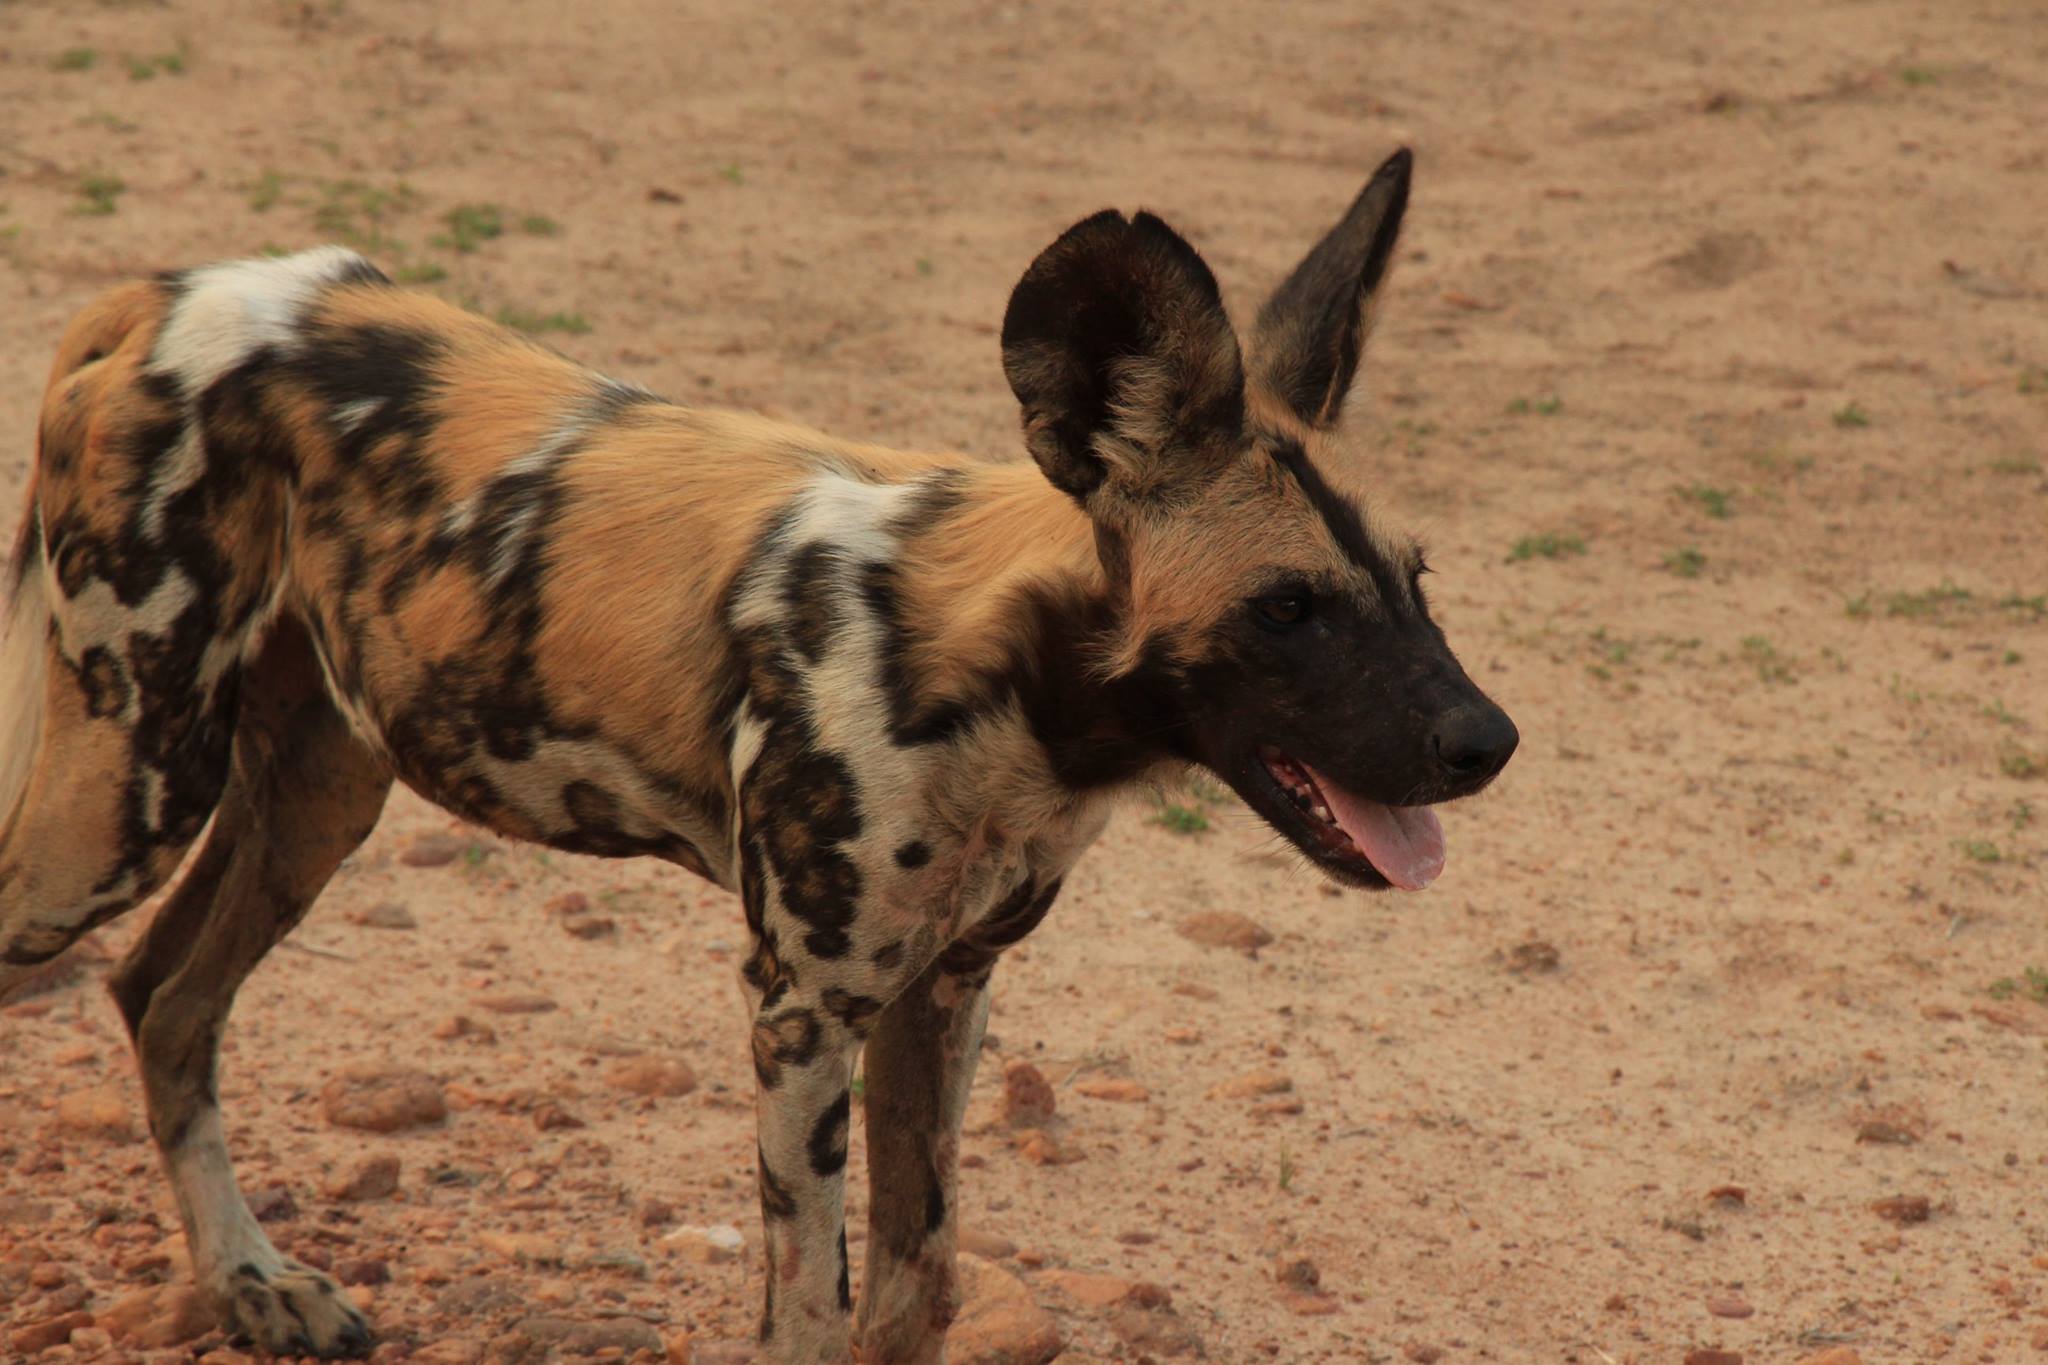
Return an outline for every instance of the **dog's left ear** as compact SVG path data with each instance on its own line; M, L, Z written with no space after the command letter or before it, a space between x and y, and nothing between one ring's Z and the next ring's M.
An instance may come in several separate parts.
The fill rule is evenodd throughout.
M1244 427L1244 374L1239 347L1213 275L1194 248L1157 217L1142 211L1129 220L1109 209L1072 226L1034 261L1013 291L1002 326L1004 370L1021 405L1027 447L1048 478L1096 516L1119 516L1118 507L1160 498L1208 478L1240 450Z
M1392 257L1409 194L1412 154L1403 147L1380 167L1339 222L1308 254L1261 308L1252 338L1252 377L1311 427L1334 428L1354 378L1371 326L1375 296Z

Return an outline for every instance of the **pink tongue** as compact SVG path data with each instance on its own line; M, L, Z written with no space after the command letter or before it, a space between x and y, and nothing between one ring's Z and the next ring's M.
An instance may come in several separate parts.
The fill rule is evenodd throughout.
M1426 807L1392 807L1353 796L1311 769L1309 771L1342 829L1389 882L1404 890L1420 890L1437 878L1445 864L1445 845L1441 825L1434 811Z

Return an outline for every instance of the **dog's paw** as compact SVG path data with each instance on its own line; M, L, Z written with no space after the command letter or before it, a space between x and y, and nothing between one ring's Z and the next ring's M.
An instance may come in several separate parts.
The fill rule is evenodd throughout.
M266 1272L255 1264L243 1264L233 1275L224 1298L228 1328L271 1353L282 1355L310 1355L326 1358L366 1356L374 1341L367 1321L331 1277L287 1257L280 1268Z

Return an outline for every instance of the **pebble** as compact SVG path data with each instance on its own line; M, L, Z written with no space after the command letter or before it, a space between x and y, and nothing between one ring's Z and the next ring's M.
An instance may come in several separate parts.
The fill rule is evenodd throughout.
M399 861L407 866L423 868L438 867L452 863L473 845L470 841L448 834L426 834L415 838L399 853Z
M1419 1365L1435 1365L1445 1354L1443 1348L1430 1344L1411 1342L1403 1346L1403 1358Z
M388 1263L378 1258L352 1258L337 1262L332 1273L344 1286L375 1286L389 1283L392 1277Z
M1219 993L1214 989L1198 983L1182 981L1177 983L1171 988L1174 995L1210 1002L1220 999Z
M1077 1093L1087 1098L1120 1103L1142 1103L1150 1098L1149 1092L1144 1086L1125 1078L1100 1077L1081 1081L1074 1087Z
M1284 1073L1260 1070L1243 1074L1217 1084L1207 1092L1206 1099L1248 1099L1290 1092L1294 1089L1292 1080Z
M471 1365L479 1359L482 1353L482 1346L477 1343L453 1339L446 1339L429 1343L412 1352L406 1359L406 1365Z
M1327 1294L1289 1290L1280 1294L1281 1302L1288 1310L1298 1316L1319 1316L1332 1315L1339 1311L1339 1304L1334 1296Z
M1085 1307L1103 1309L1127 1303L1141 1308L1163 1308L1171 1305L1171 1293L1160 1285L1104 1274L1051 1269L1039 1275L1038 1282L1059 1291Z
M251 1212L258 1222L279 1222L295 1220L301 1211L287 1186L273 1185L249 1191L246 1196L246 1202Z
M1696 1348L1687 1352L1684 1358L1684 1365L1743 1365L1744 1357L1740 1352L1731 1351L1714 1348Z
M1016 1254L1017 1246L1013 1241L1000 1235L972 1229L961 1229L958 1234L958 1246L960 1251L970 1253L992 1261L1006 1259Z
M25 1354L35 1354L68 1341L76 1329L93 1326L93 1315L87 1312L77 1311L17 1329L11 1333L10 1340L15 1350Z
M535 1109L533 1115L534 1124L540 1131L557 1131L587 1127L585 1121L573 1114L555 1100L545 1100Z
M52 1064L63 1066L87 1065L97 1060L99 1054L97 1048L89 1042L80 1041L62 1048L51 1055Z
M542 908L544 914L555 916L579 915L589 913L591 906L587 895L580 891L569 891L556 896L547 901Z
M1557 971L1561 959L1559 951L1553 944L1541 939L1532 939L1513 945L1506 954L1507 970L1516 975L1539 975Z
M1931 1201L1925 1196L1895 1196L1874 1202L1870 1209L1880 1217L1901 1225L1924 1223L1929 1219L1931 1212Z
M366 927L398 931L414 930L417 926L417 920L404 905L394 902L383 902L349 913L344 917L351 923Z
M1204 1039L1201 1029L1187 1026L1175 1026L1165 1030L1163 1036L1166 1041L1178 1045L1189 1046L1198 1044Z
M556 1238L540 1233L515 1233L487 1230L476 1234L477 1243L485 1250L504 1259L523 1264L560 1265L564 1259L562 1249Z
M399 1067L357 1067L344 1072L330 1080L321 1093L323 1111L329 1123L336 1126L379 1132L389 1132L444 1121L448 1108L439 1083L422 1071Z
M466 1016L456 1015L443 1020L432 1029L434 1038L444 1041L468 1037L487 1044L496 1041L496 1032L490 1026L476 1022Z
M1031 1164L1042 1166L1070 1164L1085 1159L1085 1154L1074 1144L1062 1142L1050 1133L1040 1129L1024 1129L1013 1135L1013 1142L1020 1155Z
M951 1365L1046 1365L1060 1354L1065 1345L1056 1322L1033 1299L1028 1289L1018 1278L981 1257L968 1254L957 1258L962 1304L946 1338L946 1357Z
M1203 1357L1206 1353L1203 1341L1193 1328L1171 1310L1124 1306L1116 1309L1109 1315L1109 1325L1119 1340L1142 1358Z
M1251 953L1273 942L1272 934L1256 922L1241 914L1227 911L1198 912L1182 920L1176 930L1181 936L1201 946L1231 949Z
M649 1055L630 1058L619 1062L606 1071L605 1079L608 1084L631 1093L649 1097L678 1097L689 1094L697 1088L698 1078L688 1063L676 1058Z
M1800 1358L1794 1365L1863 1365L1861 1356L1854 1348L1844 1345L1838 1345Z
M480 1008L491 1012L512 1015L552 1012L558 1008L557 1002L548 996L535 992L510 991L488 994L476 997L474 1003Z
M1912 1145L1918 1142L1918 1135L1909 1128L1885 1120L1871 1120L1859 1124L1856 1133L1856 1142L1886 1145Z
M64 1128L117 1141L134 1140L136 1132L132 1119L119 1091L111 1086L70 1092L59 1099L57 1107L57 1121Z
M52 1289L70 1283L74 1277L62 1263L46 1261L36 1263L30 1271L29 1280L30 1284L41 1289Z
M695 1226L685 1225L665 1234L660 1240L662 1246L673 1251L687 1261L699 1264L721 1264L736 1260L744 1247L744 1238L739 1228L729 1225Z
M616 921L608 917L592 916L577 916L564 919L562 923L564 930L572 936L587 941L616 936L617 930Z
M197 1289L187 1284L163 1284L124 1296L96 1315L96 1325L119 1339L127 1339L144 1348L155 1349L177 1346L215 1328L215 1318Z
M636 1318L621 1317L594 1322L582 1322L550 1317L538 1317L521 1320L493 1344L493 1355L515 1359L552 1360L565 1357L593 1356L613 1349L628 1358L641 1350L651 1352L658 1358L666 1356L666 1344L653 1326Z
M1056 1098L1052 1087L1036 1066L1025 1060L1012 1060L1004 1066L1001 1111L1003 1123L1013 1128L1040 1128L1053 1117L1056 1109Z
M336 1201L354 1202L384 1199L395 1193L398 1187L401 1165L396 1156L380 1155L361 1160L350 1171L336 1174L325 1186L327 1196Z
M1729 1319L1745 1319L1753 1316L1755 1311L1752 1305L1739 1296L1730 1295L1708 1297L1705 1305L1709 1313L1717 1317Z
M1275 1258L1273 1271L1275 1282L1284 1287L1300 1291L1316 1291L1320 1285L1320 1272L1311 1259L1283 1254Z

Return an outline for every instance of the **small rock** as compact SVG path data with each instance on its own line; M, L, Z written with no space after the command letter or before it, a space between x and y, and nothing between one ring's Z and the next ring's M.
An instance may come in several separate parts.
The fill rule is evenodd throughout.
M1403 1358L1421 1365L1432 1365L1443 1358L1444 1350L1434 1345L1414 1342L1410 1342L1403 1347Z
M665 1365L695 1365L691 1334L687 1331L681 1331L670 1336L666 1341Z
M1706 1197L1708 1201L1724 1207L1737 1208L1746 1206L1746 1188L1738 1185L1724 1184L1708 1190Z
M1013 1135L1012 1141L1018 1152L1026 1161L1038 1166L1053 1166L1073 1163L1084 1159L1084 1154L1073 1144L1063 1143L1050 1133L1040 1129L1024 1129Z
M1131 1080L1120 1078L1101 1077L1081 1081L1074 1087L1077 1093L1087 1098L1122 1103L1141 1103L1149 1100L1149 1091L1143 1086Z
M559 1265L563 1260L562 1248L557 1239L541 1233L515 1233L486 1230L477 1234L476 1239L479 1246L497 1256L520 1264Z
M650 1197L642 1202L638 1211L639 1220L642 1226L649 1227L662 1226L675 1221L676 1211L672 1205L662 1199Z
M591 907L588 897L580 891L570 891L551 898L543 907L543 913L553 916L569 916L589 913Z
M404 905L394 902L382 902L366 908L348 913L345 917L349 922L362 926L397 931L414 930L417 926L417 920Z
M1133 1246L1140 1246L1149 1245L1157 1240L1156 1235L1150 1231L1138 1229L1120 1231L1116 1236L1116 1240L1122 1245Z
M10 1340L14 1349L26 1355L35 1354L68 1341L75 1330L93 1325L93 1315L87 1312L77 1311L17 1329L11 1333Z
M1264 1102L1254 1105L1250 1112L1253 1117L1262 1119L1298 1115L1304 1112L1304 1103L1298 1098L1289 1097Z
M215 1317L196 1288L185 1284L165 1284L124 1296L97 1315L96 1324L116 1337L149 1349L172 1348L214 1329Z
M246 1196L246 1202L252 1214L258 1222L283 1222L295 1220L301 1213L289 1188L282 1185L274 1185L249 1191Z
M473 1365L482 1355L482 1347L478 1343L454 1339L445 1339L426 1344L405 1357L405 1365Z
M112 1334L97 1326L83 1326L73 1330L69 1340L72 1347L79 1357L86 1360L96 1360L109 1355L112 1351L113 1341Z
M1056 1098L1052 1087L1042 1074L1031 1062L1013 1059L1004 1066L1002 1103L1001 1108L1003 1122L1013 1128L1038 1128L1050 1121L1056 1111Z
M452 863L473 847L479 847L464 839L448 834L426 834L415 838L399 853L399 861L408 866L423 868L438 867Z
M1253 953L1274 941L1272 934L1254 921L1241 914L1225 911L1199 912L1182 920L1177 931L1183 937L1199 945Z
M1032 1298L1026 1286L1012 1274L971 1253L957 1258L962 1306L946 1337L946 1357L951 1365L1045 1365L1059 1355L1065 1346L1056 1323Z
M535 992L507 991L476 997L474 1002L479 1008L492 1012L511 1015L552 1012L558 1008L557 1002L545 995Z
M1557 971L1561 959L1559 950L1546 940L1533 939L1514 944L1506 954L1507 971L1519 975L1539 975Z
M564 919L561 926L573 937L588 941L616 936L617 930L616 921L608 917L592 916L577 916Z
M345 1286L377 1286L391 1282L391 1274L388 1264L384 1260L373 1258L352 1258L337 1262L334 1268L334 1276Z
M1339 1303L1333 1295L1289 1290L1281 1294L1281 1302L1289 1311L1299 1316L1321 1316L1334 1314L1339 1311Z
M505 1179L506 1188L516 1193L527 1193L539 1188L546 1183L548 1173L529 1167L524 1167L512 1171Z
M1291 1079L1283 1073L1268 1071L1253 1071L1219 1083L1208 1091L1206 1097L1210 1099L1247 1099L1289 1092L1294 1088Z
M545 1100L535 1109L533 1115L535 1126L542 1131L554 1131L583 1128L587 1126L584 1121L570 1112L557 1101Z
M98 1050L92 1043L81 1041L62 1048L52 1054L51 1060L56 1066L76 1066L90 1064L98 1059Z
M383 1155L360 1160L349 1172L338 1174L327 1183L326 1192L330 1199L348 1202L376 1200L387 1198L397 1190L401 1168L399 1160L395 1156Z
M56 1262L38 1262L32 1267L29 1277L29 1283L38 1289L52 1289L71 1283L74 1277L63 1264Z
M556 1318L539 1317L522 1320L492 1344L492 1358L507 1361L551 1361L565 1357L592 1356L609 1353L615 1358L647 1350L659 1358L665 1356L667 1346L652 1325L638 1319L624 1317L592 1322L579 1322Z
M1684 1358L1684 1365L1743 1365L1744 1357L1740 1352L1730 1351L1713 1348L1696 1348L1687 1352Z
M635 1094L650 1097L679 1097L691 1093L699 1083L693 1069L681 1059L648 1055L630 1058L617 1063L606 1071L605 1079L608 1084Z
M1171 1293L1159 1285L1104 1274L1052 1269L1038 1276L1038 1281L1062 1293L1085 1307L1101 1309L1127 1303L1142 1308L1163 1308L1171 1305Z
M991 1261L1006 1259L1016 1254L1017 1246L1013 1241L1002 1236L974 1229L961 1229L957 1236L959 1250L979 1256Z
M1205 1354L1204 1344L1194 1329L1170 1309L1151 1309L1133 1306L1122 1306L1110 1311L1109 1325L1119 1340L1142 1358L1168 1358L1199 1357Z
M1856 1142L1889 1145L1912 1145L1918 1142L1918 1135L1909 1128L1884 1120L1871 1120L1859 1124L1856 1134Z
M61 1097L57 1106L57 1121L64 1128L118 1141L134 1140L136 1132L127 1107L118 1091L110 1086L71 1092Z
M1611 1293L1602 1305L1605 1311L1618 1313L1627 1311L1629 1306L1626 1297L1619 1292Z
M1172 988L1173 995L1205 1001L1213 1002L1220 998L1219 993L1212 988L1198 983L1182 981L1175 984Z
M1931 1213L1930 1200L1924 1196L1895 1196L1874 1202L1870 1209L1880 1217L1901 1225L1919 1224L1928 1221Z
M391 1132L445 1120L448 1108L439 1084L421 1070L394 1067L360 1067L347 1070L329 1081L322 1091L322 1107L328 1121L336 1126L379 1132Z
M466 1016L456 1015L443 1020L435 1026L432 1032L435 1038L443 1041L468 1037L487 1044L496 1040L495 1030L486 1025L474 1021Z
M1166 1041L1178 1045L1189 1046L1198 1044L1204 1039L1201 1029L1187 1026L1175 1026L1165 1030L1163 1036Z
M720 1264L736 1260L744 1248L744 1239L740 1229L731 1225L691 1226L685 1225L665 1234L661 1239L661 1245L673 1251L686 1260L698 1264Z
M1800 1358L1794 1365L1862 1365L1862 1358L1854 1348L1844 1345L1838 1345ZM2038 1348L2045 1343L2036 1343Z
M1736 1294L1708 1297L1705 1305L1709 1313L1717 1317L1729 1319L1745 1319L1754 1315L1755 1309L1745 1300Z
M1314 1291L1320 1287L1320 1271L1309 1258L1284 1254L1276 1258L1273 1270L1275 1281L1283 1287L1303 1291Z

